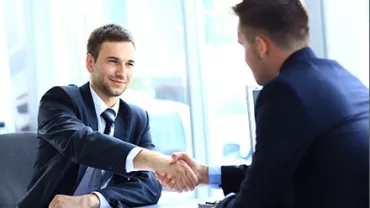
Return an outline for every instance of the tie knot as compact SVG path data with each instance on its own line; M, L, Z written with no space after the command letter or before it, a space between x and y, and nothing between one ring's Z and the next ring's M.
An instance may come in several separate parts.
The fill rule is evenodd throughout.
M103 118L107 124L113 124L115 119L116 114L113 109L107 108L109 109L107 109L101 114Z

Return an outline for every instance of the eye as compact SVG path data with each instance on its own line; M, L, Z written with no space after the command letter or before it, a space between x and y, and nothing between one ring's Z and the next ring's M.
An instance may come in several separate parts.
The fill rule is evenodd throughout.
M133 67L134 65L134 63L130 62L125 64L128 66Z
M110 61L109 59L109 63L112 63L117 64L118 62L118 60L111 59Z

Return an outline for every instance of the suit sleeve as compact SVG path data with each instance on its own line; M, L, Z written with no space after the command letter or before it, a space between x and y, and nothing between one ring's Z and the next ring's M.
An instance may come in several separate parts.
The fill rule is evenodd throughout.
M148 205L155 204L157 203L161 195L162 188L152 172L144 171L133 172L129 178L118 175L114 175L111 181L106 188L99 191L107 200L108 202L113 208L136 207ZM149 149L153 149L155 147L152 143L151 137L149 129L149 118L146 112L144 117L142 115L140 123L144 123L144 125L137 125L139 126L143 126L144 131L140 138L139 146Z
M221 169L221 186L225 195L227 195L231 193L235 193L239 192L240 188L240 185L243 181L246 176L248 170L248 166L244 165L240 165L242 166L222 166Z
M38 118L38 134L39 138L43 139L52 145L60 154L76 163L114 172L118 174L124 175L126 174L125 165L127 155L131 149L135 147L134 145L96 131L93 131L91 127L85 125L79 118L81 116L73 100L67 92L61 87L54 87L44 94L40 102Z
M280 81L275 81L263 89L259 97L256 108L256 143L256 150L254 154L251 166L249 166L248 173L242 183L239 191L235 196L227 198L221 203L219 207L247 207L251 208L274 207L283 204L288 203L293 177L304 155L308 149L314 137L311 122L301 101L290 87Z

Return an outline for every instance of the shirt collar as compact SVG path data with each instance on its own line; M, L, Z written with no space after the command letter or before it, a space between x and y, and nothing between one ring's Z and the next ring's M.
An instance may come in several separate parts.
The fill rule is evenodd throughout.
M94 105L97 116L100 117L100 116L105 110L109 108L104 102L98 95L90 85L90 90ZM110 108L115 111L115 115L117 118L119 107L119 101L118 101Z

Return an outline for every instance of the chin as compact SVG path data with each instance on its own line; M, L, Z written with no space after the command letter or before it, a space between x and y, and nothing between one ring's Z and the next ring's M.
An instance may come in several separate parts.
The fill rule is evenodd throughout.
M119 89L113 90L111 90L111 93L112 95L117 97L122 95L125 90L125 88L123 89L121 89L117 90Z
M258 85L263 86L265 83L266 85L266 80L262 78L256 77L255 76L255 80Z

